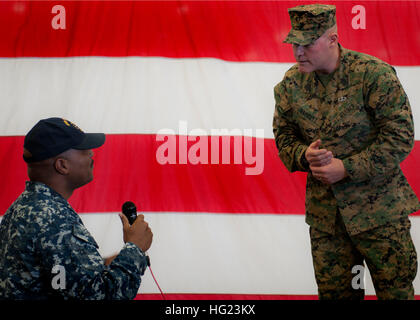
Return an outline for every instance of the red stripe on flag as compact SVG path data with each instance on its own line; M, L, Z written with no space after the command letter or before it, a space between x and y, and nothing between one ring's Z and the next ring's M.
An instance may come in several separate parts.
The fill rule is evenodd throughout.
M213 294L211 293L203 294L185 293L187 294L177 293L170 293L166 294L165 293L163 298L161 294L137 294L134 300L200 300L318 300L318 295L290 295L268 294Z
M107 140L104 146L95 151L95 178L93 182L75 192L69 201L78 212L119 212L122 203L128 200L136 202L141 211L246 213L304 213L304 201L305 173L292 174L288 173L276 155L273 139L261 139L264 146L264 169L261 175L245 175L245 169L254 167L245 163L234 164L234 137L230 137L230 162L222 164L222 151L220 146L219 164L210 164L212 155L209 151L209 164L191 164L191 156L175 150L177 154L176 164L159 164L156 158L157 151L165 142L156 140L156 135L107 135ZM9 187L0 194L0 212L4 212L23 189L26 175L26 170L21 154L23 137L0 137L0 154L3 182ZM189 140L186 151L190 151L195 142ZM186 158L187 164L180 164L180 158ZM179 147L180 136L174 136ZM207 142L211 152L211 138ZM256 145L256 138L252 138L253 145Z
M291 47L283 42L291 26L286 9L303 3L299 1L116 1L65 1L59 4L65 8L65 29L53 29L53 20L60 12L52 13L52 7L58 3L46 1L6 1L0 3L0 57L34 57L105 56L159 56L179 58L190 57L212 57L232 61L251 61L294 62ZM417 35L420 31L420 3L415 1L326 1L322 2L336 5L340 41L344 47L374 55L393 65L420 65L420 39ZM351 12L356 4L365 8L366 29L355 29L353 23L362 18L359 11Z
M168 294L164 294L165 300L318 300L318 295L301 295L297 294L293 295L289 294L288 295L270 294L189 294L191 293L183 294L177 294L172 293ZM134 300L163 300L162 294L138 294ZM364 300L377 300L377 297L374 295L366 295ZM415 300L420 300L420 295L415 295Z
M126 134L128 135L107 135L107 140L104 146L95 150L95 178L90 184L75 191L69 201L78 213L99 212L119 212L123 202L130 200L137 203L140 211L153 212L197 212L232 213L304 214L306 173L289 173L278 158L276 146L273 139L252 138L253 154L258 140L264 144L264 165L262 173L258 175L246 175L246 169L255 166L244 162L239 164L234 163L235 152L234 137L230 137L230 163L222 164L222 139L219 139L220 147L219 164L192 164L190 155L186 154L187 164L179 164L180 154L177 149L177 164L159 164L156 157L158 149L162 147L165 141L157 141L156 135ZM7 186L0 194L0 211L2 215L10 205L23 190L26 177L26 167L22 157L23 137L0 137L0 166L3 186ZM414 149L402 164L402 168L415 192L420 196L420 174L418 167L420 156L420 145L417 140ZM208 142L208 162L211 163L211 140L209 136ZM188 141L187 151L192 150L197 141ZM242 156L245 156L244 140L242 142ZM181 136L175 136L178 148Z

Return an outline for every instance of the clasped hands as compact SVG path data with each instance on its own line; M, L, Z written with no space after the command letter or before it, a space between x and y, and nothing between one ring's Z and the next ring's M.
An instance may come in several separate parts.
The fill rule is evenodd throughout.
M332 152L326 149L319 149L321 142L320 138L310 144L305 153L305 157L310 165L310 169L314 177L320 181L326 184L333 184L343 179L348 176L348 174L343 164L342 160L338 159L333 156Z

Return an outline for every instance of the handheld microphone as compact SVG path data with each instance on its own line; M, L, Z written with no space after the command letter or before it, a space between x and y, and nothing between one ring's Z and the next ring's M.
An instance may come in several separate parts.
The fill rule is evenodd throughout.
M128 220L130 225L132 225L136 219L137 217L137 209L134 203L130 201L126 201L122 206L122 213L126 216Z
M133 202L129 201L126 201L122 206L122 213L126 216L128 220L130 225L132 225L136 219L137 217L137 210L136 206ZM147 262L147 265L156 284L164 300L166 300L162 290L161 289L154 275L150 266L150 259L146 252L145 254Z
M133 202L129 201L126 201L122 206L122 213L126 216L128 220L130 225L132 225L136 219L137 217L137 210L136 206ZM147 262L147 266L151 267L150 266L150 259L146 252L145 254Z

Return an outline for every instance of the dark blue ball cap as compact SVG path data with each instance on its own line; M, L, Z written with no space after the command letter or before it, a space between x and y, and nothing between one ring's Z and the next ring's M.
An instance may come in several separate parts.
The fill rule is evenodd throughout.
M41 161L58 155L70 149L85 150L97 148L103 145L105 141L105 134L101 133L85 133L77 126L70 121L62 118L54 117L55 118L42 119L29 131L24 140L24 147L26 151L23 157L25 162L29 163Z

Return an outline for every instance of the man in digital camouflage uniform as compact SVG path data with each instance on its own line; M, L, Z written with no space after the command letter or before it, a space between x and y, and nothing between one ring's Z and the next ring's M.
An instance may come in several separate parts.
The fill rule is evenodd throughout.
M414 299L414 291L412 283L417 271L417 256L410 234L410 222L407 215L420 209L419 201L407 181L400 168L400 164L412 150L414 143L414 133L413 120L409 102L392 66L374 57L345 49L338 42L338 38L334 5L317 5L296 6L288 10L293 27L284 42L292 44L297 64L287 71L282 81L275 86L275 109L273 121L273 130L280 158L288 170L308 172L306 191L306 221L309 225L314 269L320 299L363 299L364 291L351 280L358 274L352 272L353 267L360 266L365 262L371 274L378 299Z
M93 178L93 153L91 149L99 147L105 142L105 135L101 133L85 133L70 121L59 118L50 118L39 121L27 134L24 141L24 159L27 163L30 181L26 182L25 190L5 213L0 225L0 299L131 299L136 296L142 276L147 266L147 258L144 252L150 247L153 234L141 214L130 228L126 217L121 214L125 245L117 256L107 266L99 253L97 244L67 201L75 189L89 183Z

